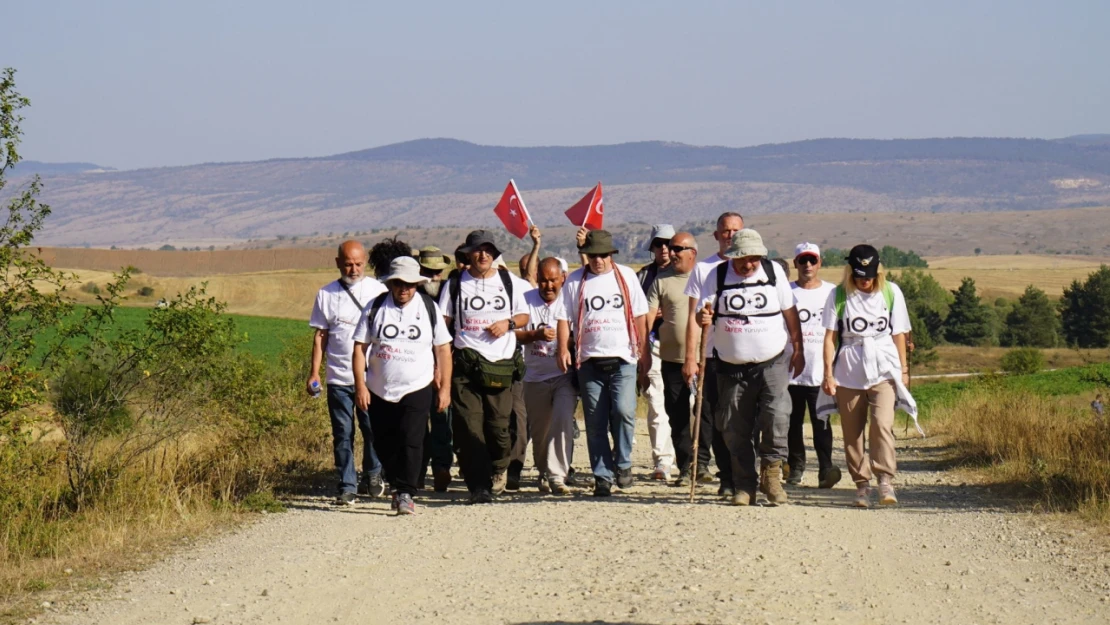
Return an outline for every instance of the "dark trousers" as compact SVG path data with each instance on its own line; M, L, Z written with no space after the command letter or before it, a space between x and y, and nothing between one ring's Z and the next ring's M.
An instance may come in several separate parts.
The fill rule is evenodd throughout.
M819 468L822 472L833 466L831 458L832 454L833 436L828 417L823 420L818 418L816 412L816 404L820 391L820 387L812 386L789 385L788 389L792 402L792 407L788 440L789 446L788 462L792 471L803 471L806 466L806 457L803 433L806 410L808 409L813 432L813 440Z
M451 415L451 407L441 413L432 411L430 417L430 426L425 436L424 443L424 455L423 466L425 473L430 462L433 469L450 469L453 463L454 454L452 446Z
M375 437L374 444L390 485L395 492L416 494L418 481L423 465L423 443L432 402L435 395L433 384L423 389L409 393L396 402L390 402L372 394L368 412Z
M757 456L767 462L785 461L788 451L790 401L787 389L790 378L787 358L781 354L772 360L754 365L744 366L724 374L719 367L717 376L720 396L716 422L718 429L724 431L732 456L734 488L754 493L759 473L756 463ZM762 432L758 450L753 443L755 430Z
M513 397L510 389L488 390L476 385L465 377L455 376L452 382L453 432L459 464L468 488L471 492L492 488L492 473L507 471L511 449L509 423L513 405Z
M662 361L661 366L665 410L668 416L677 465L682 473L689 472L692 452L691 415L693 399L689 385L685 383L682 373L682 364ZM697 466L707 466L710 460L714 428L712 421L707 419L704 409L700 416Z
M702 414L702 423L708 421L714 424L712 439L712 449L722 486L727 487L733 487L733 469L731 455L722 430L716 427L715 415L719 398L717 374L717 359L710 357L706 362L705 380L703 391Z

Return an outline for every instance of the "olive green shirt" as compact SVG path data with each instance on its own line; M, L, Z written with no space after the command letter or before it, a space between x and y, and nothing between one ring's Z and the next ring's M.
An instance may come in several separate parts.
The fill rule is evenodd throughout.
M691 273L677 273L673 267L668 267L660 272L648 291L648 309L661 309L663 314L663 324L659 327L660 356L663 361L675 363L684 362L686 348L685 344L687 323L689 315L689 298L684 292Z

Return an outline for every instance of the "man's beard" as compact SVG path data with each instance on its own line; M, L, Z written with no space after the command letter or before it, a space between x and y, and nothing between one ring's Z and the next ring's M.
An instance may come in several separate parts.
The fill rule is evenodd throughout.
M341 282L342 282L348 286L352 286L361 280L361 276L354 277L350 277L344 274L340 277Z
M443 282L438 280L431 280L423 284L423 287L425 293L434 298L438 298Z

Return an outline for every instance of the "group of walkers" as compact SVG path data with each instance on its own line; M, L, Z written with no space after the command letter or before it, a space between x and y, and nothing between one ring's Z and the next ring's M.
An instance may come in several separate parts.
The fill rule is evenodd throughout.
M734 505L755 505L759 491L771 505L788 502L785 484L800 485L807 467L803 430L807 411L812 425L819 488L832 488L843 477L832 459L831 413L840 413L848 472L856 485L855 506L872 505L871 481L877 480L879 504L896 504L893 422L896 407L916 410L908 391L907 336L911 326L902 292L886 278L877 250L868 244L851 248L841 285L825 282L817 274L823 264L819 247L807 241L795 246L793 283L783 265L772 261L758 231L745 228L740 214L728 212L718 218L714 235L718 250L700 260L696 237L663 224L654 227L648 245L654 260L638 272L614 261L619 252L609 231L579 229L576 242L582 267L569 273L566 260L540 256L541 230L531 227L532 251L519 261L520 277L510 271L490 232L472 231L451 259L433 246L416 251L397 239L386 239L368 251L355 240L341 244L336 262L341 278L320 289L309 324L316 329L308 393L320 394L323 359L341 504L354 504L358 493L378 498L390 491L396 514L412 514L430 462L435 491L448 490L454 456L472 504L490 503L505 490L519 490L529 439L541 492L565 496L579 479L572 468L578 428L573 415L581 400L594 496L606 497L633 487L632 458L638 394L645 394L654 479L680 485L719 482L718 496ZM363 436L362 478L354 468L355 424ZM701 413L692 416L699 375L702 379Z

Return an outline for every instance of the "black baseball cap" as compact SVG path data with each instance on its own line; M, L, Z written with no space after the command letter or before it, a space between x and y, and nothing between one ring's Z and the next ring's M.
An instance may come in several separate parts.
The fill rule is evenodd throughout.
M853 247L850 251L846 260L851 268L853 276L859 278L874 278L878 275L878 271L880 262L879 253L873 246L865 244L861 244Z

